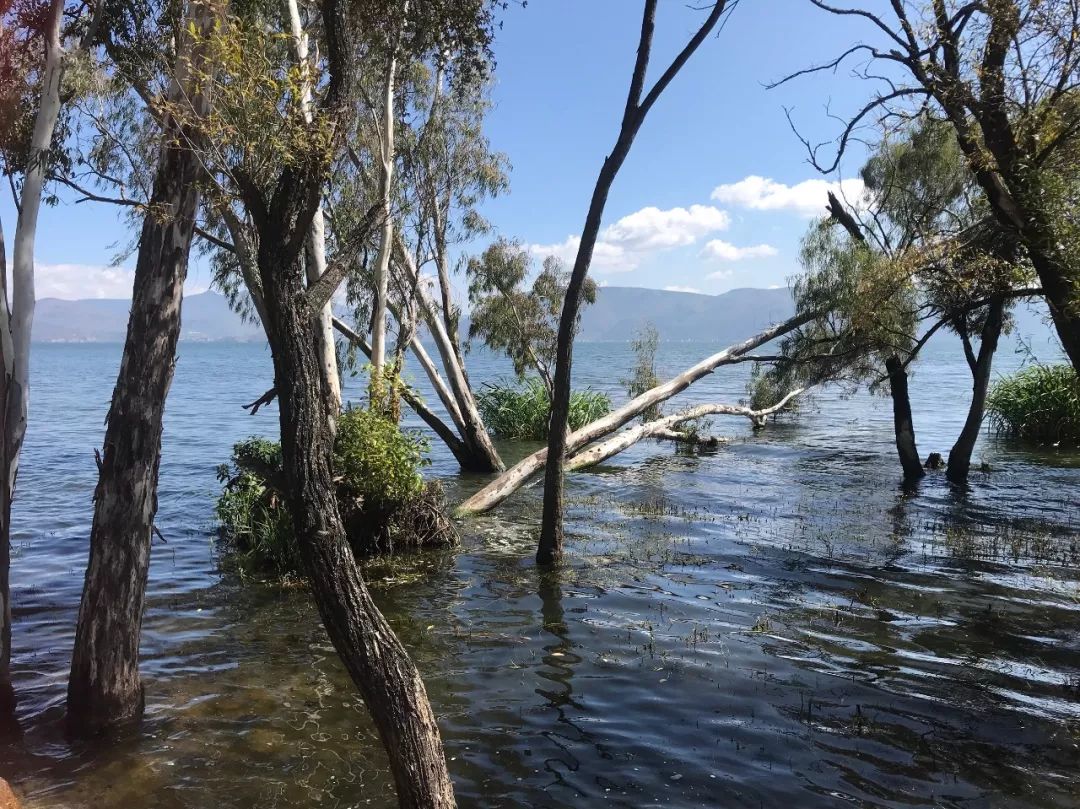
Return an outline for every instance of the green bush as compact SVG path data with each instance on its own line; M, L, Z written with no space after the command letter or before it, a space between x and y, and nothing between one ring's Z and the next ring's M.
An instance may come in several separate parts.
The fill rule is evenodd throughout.
M542 380L536 377L530 377L515 385L486 383L477 396L477 403L486 426L497 436L510 439L543 441L547 439L550 407L549 393ZM568 422L570 430L576 430L610 412L611 404L609 397L602 393L590 390L572 392Z
M418 470L428 463L426 456L428 445L426 439L418 432L401 430L392 419L366 409L352 408L342 414L338 423L335 447L335 469L347 494L369 506L382 510L391 509L418 495L423 487L423 480Z
M215 509L223 535L229 539L234 561L240 570L261 569L282 576L298 571L300 566L289 513L282 494L281 477L282 462L280 445L262 438L252 437L234 445L231 463L218 466L218 479L224 486Z
M1049 366L1041 365L1032 366L996 383L988 396L987 409L991 428L1000 434L1036 441L1054 443L1060 442L1080 446L1080 379L1071 365L1062 364Z
M400 430L393 420L368 410L350 409L340 416L335 444L335 470L338 481L337 496L354 551L362 556L408 547L452 544L456 539L451 523L442 517L442 495L438 485L426 486L418 470L426 464L427 441L419 434ZM281 577L297 574L302 569L285 498L280 444L254 436L234 446L231 462L218 468L218 477L224 488L215 508L223 537L229 542L230 560L242 572L268 573Z

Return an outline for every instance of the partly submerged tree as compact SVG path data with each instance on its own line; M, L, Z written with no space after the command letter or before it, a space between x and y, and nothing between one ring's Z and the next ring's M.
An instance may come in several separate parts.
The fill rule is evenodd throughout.
M202 0L190 0L180 25L163 38L177 43L172 81L152 112L160 123L161 148L150 198L144 209L134 280L133 296L122 360L108 415L95 497L89 559L80 609L68 689L68 727L81 734L93 734L142 715L144 699L139 673L139 647L157 495L164 408L175 365L183 291L203 179L202 158L205 148L201 122L208 109L207 87L214 68L208 64L208 38L219 12Z
M849 205L830 193L829 216L812 226L802 246L803 274L794 281L794 292L798 311L820 310L821 315L783 340L783 356L770 373L775 377L844 380L850 383L868 382L873 389L887 380L893 403L896 445L906 480L914 480L925 474L917 451L906 373L927 341L943 327L959 335L972 376L973 394L964 428L950 454L948 476L957 483L966 480L972 451L981 425L992 360L1001 333L1007 326L1007 306L1018 297L1039 292L1026 285L1030 271L1016 242L993 223L948 126L927 116L880 144L861 171L866 194Z
M553 384L551 424L549 434L542 522L536 559L540 564L557 562L562 557L564 468L568 445L568 416L570 403L573 344L581 306L586 292L586 283L609 192L649 111L677 74L718 24L727 6L727 0L715 0L703 23L651 88L646 91L645 81L653 43L657 0L645 0L637 54L618 135L611 153L605 158L593 191L569 281L560 319Z
M877 43L858 43L830 62L793 74L834 69L849 57L864 57L871 63L861 71L867 79L881 83L881 89L844 125L835 159L818 159L818 149L807 144L815 166L829 174L837 167L847 145L858 138L857 128L876 116L880 122L913 116L914 109L933 108L949 126L975 183L983 192L989 217L1025 250L1026 256L1038 278L1061 342L1074 367L1080 370L1080 241L1078 227L1080 128L1080 5L1073 0L1019 0L892 2L889 11L864 3L841 7L821 0L808 1L832 15L862 19L878 37Z
M50 0L44 7L30 8L5 3L0 20L0 134L4 155L4 173L8 175L18 214L13 243L10 290L6 256L0 255L0 467L0 724L14 723L15 698L10 672L11 638L10 555L11 514L28 417L31 335L35 304L34 281L38 219L56 143L64 140L56 134L62 111L61 88L66 68L95 37L102 3L80 6L73 11L74 22L65 26L65 0ZM17 191L13 173L22 173L21 187Z
M486 347L509 357L519 378L523 378L530 369L538 374L551 396L554 386L551 369L556 357L559 317L570 279L560 259L552 255L544 259L542 269L528 286L532 260L529 250L516 243L499 238L479 256L468 261L469 297L471 306L470 339L480 339ZM583 304L595 303L597 285L588 278L583 288ZM580 322L580 312L575 332Z

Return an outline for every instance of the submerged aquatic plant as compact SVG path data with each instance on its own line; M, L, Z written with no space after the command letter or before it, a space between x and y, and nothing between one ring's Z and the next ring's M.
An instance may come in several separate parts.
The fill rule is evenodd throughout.
M494 434L504 438L542 441L547 439L550 410L550 398L548 390L542 380L536 377L528 377L517 385L489 383L484 385L476 398L484 422ZM611 401L607 395L593 390L574 391L571 396L568 426L573 431L607 414L611 409Z
M1080 446L1080 379L1071 365L1033 365L995 384L987 399L990 428L1000 434L1030 440Z

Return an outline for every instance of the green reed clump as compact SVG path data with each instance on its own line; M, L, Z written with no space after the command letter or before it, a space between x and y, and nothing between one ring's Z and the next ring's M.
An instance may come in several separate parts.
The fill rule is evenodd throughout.
M515 385L486 383L477 395L477 402L484 422L495 435L509 439L542 441L547 439L550 408L550 395L542 380L536 377L529 377ZM607 414L612 409L608 395L592 390L574 391L571 396L568 424L570 430L575 430Z
M987 398L987 409L991 428L1000 434L1036 441L1054 443L1060 442L1080 446L1080 379L1070 364L1032 366L996 383Z
M369 410L351 408L340 416L335 443L335 469L339 507L353 551L360 557L413 548L455 544L457 534L445 513L442 489L435 483L425 485L419 471L426 463L427 441L418 433L401 430L393 419ZM224 487L216 505L221 535L228 541L228 561L243 573L267 573L284 578L301 572L300 558L286 503L280 444L254 436L235 445L230 463L218 467L218 478Z

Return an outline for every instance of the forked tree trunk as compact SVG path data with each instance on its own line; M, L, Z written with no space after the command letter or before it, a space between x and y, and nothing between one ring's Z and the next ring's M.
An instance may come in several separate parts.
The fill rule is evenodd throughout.
M316 321L305 302L301 267L282 263L282 233L288 229L277 223L260 234L259 260L279 402L281 444L290 511L300 553L321 616L331 640L368 707L390 759L401 808L438 809L455 805L438 727L418 670L374 603L360 573L345 534L338 505L332 465L333 435L324 404L325 392L318 366L315 337Z
M198 134L170 120L166 122L162 148L149 207L144 217L135 272L132 304L121 365L109 412L95 495L89 559L80 608L68 690L68 725L77 734L95 734L142 715L144 701L139 672L139 646L157 494L164 406L175 366L183 291L200 192L201 169ZM174 104L191 103L196 116L205 115L205 97L199 85L205 66L205 49L188 44L178 62L169 100ZM208 6L194 1L188 10L191 23L203 36L210 30L212 14Z
M35 301L34 279L35 267L34 249L48 153L51 147L61 106L60 89L64 58L60 35L64 5L62 0L52 0L42 33L44 61L41 77L42 89L30 142L13 247L11 298L8 298L6 261L0 262L4 276L0 279L0 521L0 640L0 725L14 726L15 697L11 679L12 618L10 584L11 507L17 481L21 449L25 435L29 401L29 357Z
M538 564L554 563L562 556L564 467L568 451L568 421L570 405L573 343L585 285L610 188L630 149L651 107L719 21L727 0L716 0L706 20L647 94L643 94L655 23L656 0L645 0L637 55L619 134L611 154L605 159L594 188L561 313L556 352L556 361L549 427L548 451L541 531L536 557Z
M651 408L671 398L723 365L732 363L750 351L819 317L821 312L811 312L797 315L780 324L775 325L744 341L708 357L677 376L639 395L621 407L568 435L566 442L567 453L571 453L617 430ZM527 483L530 478L545 467L549 449L543 448L526 457L464 502L455 511L456 516L462 517L486 512L496 506Z
M970 469L971 458L983 421L994 353L996 352L1004 318L1004 299L996 298L990 303L988 314L983 326L977 359L971 369L973 377L973 394L964 426L949 454L946 476L950 482L961 485L966 483Z
M916 481L924 476L925 472L918 453L910 404L907 373L899 357L893 356L886 359L886 368L890 383L890 392L893 408L895 441L903 472L905 481Z

